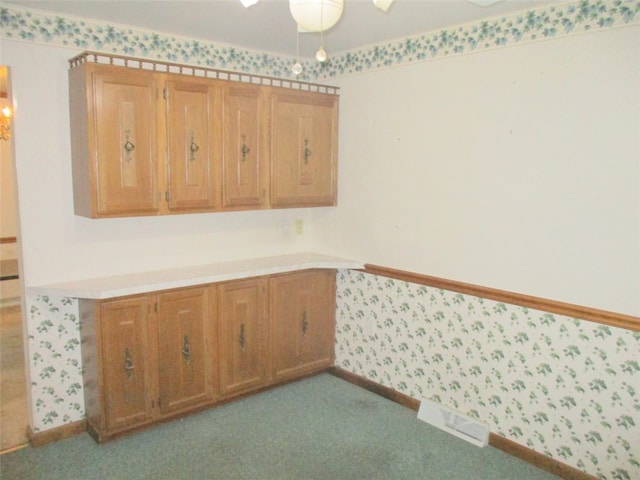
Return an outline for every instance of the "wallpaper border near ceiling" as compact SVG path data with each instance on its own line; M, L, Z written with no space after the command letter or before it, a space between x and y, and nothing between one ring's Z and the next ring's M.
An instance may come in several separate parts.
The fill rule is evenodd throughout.
M335 77L455 55L532 42L640 23L640 0L584 0L529 10L516 14L434 31L360 49L334 54L325 65L311 60L304 62L304 73L299 80L314 80ZM32 9L20 8L3 4L0 8L0 38L105 52L256 74L290 78L293 57L246 49L119 25L113 25L65 15L54 15Z
M572 35L640 23L640 0L583 0L578 2L572 2L524 11L513 15L489 18L485 20L429 32L420 35L408 37L384 44L375 45L336 55L325 70L316 72L324 77L330 77L361 73L360 72L425 61L433 59L514 45L547 40Z

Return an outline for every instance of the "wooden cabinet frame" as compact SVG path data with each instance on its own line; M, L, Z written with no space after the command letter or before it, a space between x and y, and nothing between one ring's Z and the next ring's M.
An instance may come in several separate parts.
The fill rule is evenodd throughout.
M334 364L335 322L335 272L328 270L312 270L272 276L270 280L270 308L272 351L272 374L275 381L280 381L298 377L302 375L329 367Z
M270 96L271 102L271 183L271 207L324 206L334 206L337 202L338 107L337 97L322 94L281 89L273 89Z
M337 205L337 175L338 99L337 88L288 81L289 86L294 84L317 90L285 88L282 80L259 77L260 83L237 81L176 73L190 67L165 65L167 72L114 64L94 63L72 59L69 80L72 158L75 214L82 216L96 218Z
M80 300L82 352L87 428L96 441L102 442L161 421L185 415L243 395L324 370L333 364L335 312L335 269L318 269L251 278L103 300Z

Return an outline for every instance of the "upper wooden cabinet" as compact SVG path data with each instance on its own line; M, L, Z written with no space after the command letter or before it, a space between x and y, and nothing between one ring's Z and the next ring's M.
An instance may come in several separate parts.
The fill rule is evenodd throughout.
M159 208L158 178L155 83L154 75L147 71L133 71L122 68L86 64L70 71L70 105L73 158L74 201L76 214L93 217L133 214L138 215L155 214Z
M271 125L272 175L271 206L278 207L336 205L337 173L337 147L338 103L337 97L313 92L293 91L282 89L274 89L271 96Z
M93 218L291 207L336 205L337 130L338 94L272 86L268 84L181 74L183 67L162 71L83 61L81 56L72 60L69 81L74 197L75 214Z
M264 116L264 90L259 87L248 85L239 84L224 89L223 113L222 123L224 132L223 141L223 206L227 208L242 207L263 208L268 206L267 188L268 176L267 152L264 144L265 138L265 126L262 120Z
M222 155L221 148L220 127L221 123L220 106L222 91L221 86L206 80L188 79L172 76L166 83L163 95L166 99L166 131L171 133L166 136L167 146L167 165L168 183L167 198L168 208L173 211L185 210L214 209L220 205L219 162Z

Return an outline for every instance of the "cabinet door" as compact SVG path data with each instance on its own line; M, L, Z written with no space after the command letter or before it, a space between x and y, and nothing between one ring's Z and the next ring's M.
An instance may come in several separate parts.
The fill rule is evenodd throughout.
M157 168L155 147L156 129L155 85L152 72L138 70L116 69L99 69L92 74L94 98L93 116L89 120L95 131L95 149L97 204L97 214L104 215L147 214L158 210Z
M211 209L217 205L216 197L219 187L219 170L217 166L221 160L220 144L221 140L221 123L218 108L219 88L213 82L199 81L187 81L169 80L167 84L167 116L168 182L169 186L168 199L169 210L194 210Z
M195 406L208 403L211 399L210 349L211 335L210 330L211 320L208 314L206 288L198 287L159 294L157 302L158 312L157 326L160 408L161 415L168 415Z
M317 270L272 277L270 285L271 305L271 334L273 345L273 366L275 380L281 380L320 370L333 364L335 311L335 272L331 270Z
M272 94L271 151L272 172L271 183L271 205L282 207L336 205L337 167L337 116L338 104L336 96L306 92L289 92L277 91Z
M101 345L102 349L101 358L103 377L104 413L106 430L110 433L129 428L151 421L153 417L152 400L154 396L152 380L153 357L149 344L149 302L146 296L102 302L100 309Z
M251 279L226 283L219 286L219 337L220 387L222 395L229 395L242 392L262 386L266 383L267 377L268 328L266 322L266 279Z
M267 198L264 178L267 173L263 144L263 95L260 87L250 86L225 87L223 105L223 123L224 127L223 146L223 206L227 208L241 207L246 208L259 208L266 205Z

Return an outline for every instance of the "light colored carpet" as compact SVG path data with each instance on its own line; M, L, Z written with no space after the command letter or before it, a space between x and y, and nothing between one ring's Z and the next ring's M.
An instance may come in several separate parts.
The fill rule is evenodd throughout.
M98 445L86 434L35 449L27 448L0 457L2 480L150 479L299 480L484 480L516 479L521 480L550 480L556 477L491 447L481 449L417 420L415 412L328 374L322 374L225 405L104 444Z
M27 389L25 371L21 310L20 306L1 306L0 311L0 452L22 445L27 443L26 429L28 423L27 400Z

